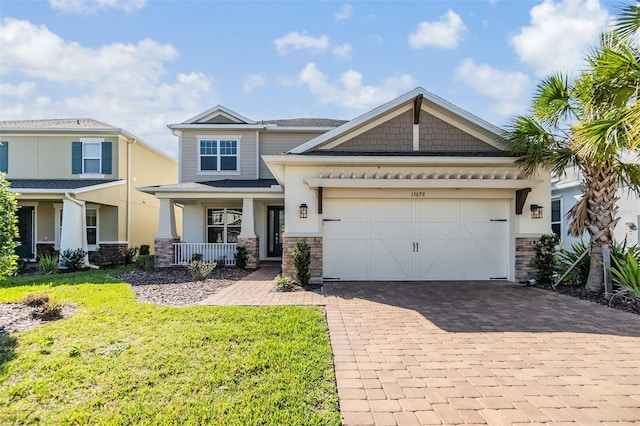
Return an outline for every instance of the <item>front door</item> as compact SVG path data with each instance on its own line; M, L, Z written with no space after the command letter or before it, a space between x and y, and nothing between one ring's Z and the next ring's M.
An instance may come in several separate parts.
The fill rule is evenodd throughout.
M33 223L34 207L32 206L21 206L17 212L19 237L17 241L19 243L16 249L16 254L23 259L31 259L35 258L33 242L34 231L33 229L34 221Z
M267 241L267 257L282 257L282 236L284 232L285 221L284 216L284 207L280 206L268 206L268 218Z

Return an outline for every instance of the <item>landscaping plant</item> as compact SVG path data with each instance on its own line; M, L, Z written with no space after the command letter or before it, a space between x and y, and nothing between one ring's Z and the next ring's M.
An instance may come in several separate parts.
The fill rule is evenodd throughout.
M310 247L305 241L297 241L295 244L294 249L291 255L292 257L296 282L303 287L308 287L310 282L310 270L311 254Z
M123 248L120 251L120 258L122 262L122 264L126 265L130 265L135 263L136 258L138 254L139 248L134 246L135 247L131 247Z
M201 260L193 260L185 265L190 275L194 281L201 281L206 279L213 271L216 268L217 264L216 262L210 263L204 262Z
M14 193L9 190L10 183L5 179L4 174L0 174L0 279L12 275L17 267L18 256L15 254L16 240L18 236L17 217L17 211L18 207Z
M58 271L59 260L57 256L45 254L39 257L38 262L39 268L41 273L46 275L51 274L57 273Z
M248 256L247 250L245 247L239 246L238 246L234 257L236 265L237 268L243 269L245 268L247 264Z
M150 247L149 245L143 244L144 245L140 245L139 251L139 255L150 255Z
M547 235L542 235L535 245L535 263L537 272L536 276L537 282L546 284L552 283L555 272L555 255L556 247L559 242L559 238L554 234L549 234Z
M287 292L291 291L295 289L295 284L290 278L282 276L278 276L276 280L276 290L282 292Z
M146 271L150 271L154 270L155 266L155 256L151 255L145 255L141 254L137 257L136 262L136 267L141 270Z
M85 251L80 248L75 250L71 249L67 249L62 252L59 259L60 263L60 268L69 271L78 271L82 269L85 265L85 258L87 254Z

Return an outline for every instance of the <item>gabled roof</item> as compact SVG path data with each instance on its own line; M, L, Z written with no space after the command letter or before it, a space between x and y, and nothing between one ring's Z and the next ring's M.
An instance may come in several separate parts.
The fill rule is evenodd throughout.
M196 124L207 120L202 120L208 117L213 117L220 114L232 117L238 121L237 125L238 124L256 124L255 121L241 115L236 112L229 109L221 105L217 105L212 108L202 113L183 122L182 124Z
M497 148L498 141L502 139L501 133L501 129L439 97L421 87L417 87L411 91L364 114L297 147L288 152L292 154L300 154L319 148L332 141L373 121L411 102L417 97L421 95L423 98L423 106L425 102L445 111L449 115L451 120L459 121L473 128L482 134L486 135L488 139L493 140Z

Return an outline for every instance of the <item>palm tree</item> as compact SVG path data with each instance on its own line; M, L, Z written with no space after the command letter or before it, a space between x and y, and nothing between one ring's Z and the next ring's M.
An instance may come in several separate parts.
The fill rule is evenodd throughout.
M581 173L583 194L568 214L570 221L569 234L580 237L586 230L590 236L591 262L586 288L594 292L601 292L603 288L603 247L612 244L613 230L617 222L617 188L620 183L626 184L632 191L640 192L640 164L635 164L626 158L631 153L638 153L639 119L637 93L640 71L640 53L632 38L613 32L602 35L600 46L587 58L588 66L573 82L560 73L547 78L537 85L529 115L515 117L507 127L505 136L520 168L526 175L534 175L539 167L561 177L568 168L575 168Z

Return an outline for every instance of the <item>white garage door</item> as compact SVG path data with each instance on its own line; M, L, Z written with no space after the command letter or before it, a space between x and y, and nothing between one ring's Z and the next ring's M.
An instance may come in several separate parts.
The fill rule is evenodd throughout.
M446 199L402 200L346 200L330 199L324 201L323 249L325 278L347 280L482 280L507 278L509 267L509 202L505 200L450 200Z

